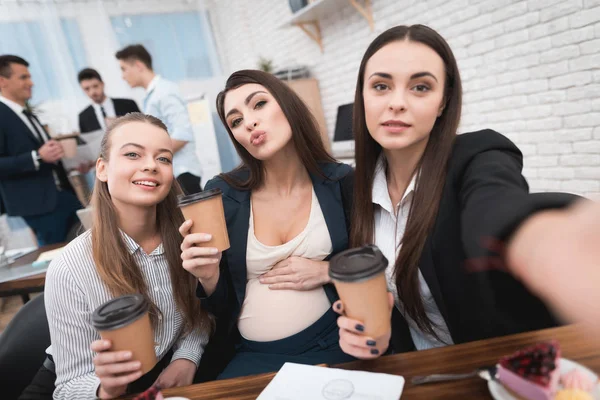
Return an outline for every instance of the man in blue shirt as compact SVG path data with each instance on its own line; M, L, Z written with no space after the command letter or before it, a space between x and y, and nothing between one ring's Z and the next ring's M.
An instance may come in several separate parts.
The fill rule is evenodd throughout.
M201 175L202 171L200 162L196 154L194 136L186 105L180 94L176 84L155 74L152 68L152 58L148 51L140 44L128 46L117 52L116 57L119 61L123 78L131 87L142 87L147 91L143 104L143 112L161 119L167 127L173 142L174 153L173 166L174 174L184 191L188 194L201 191Z

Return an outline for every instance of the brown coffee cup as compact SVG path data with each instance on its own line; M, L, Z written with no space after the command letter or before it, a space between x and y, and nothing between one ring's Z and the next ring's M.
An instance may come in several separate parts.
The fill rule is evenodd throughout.
M97 307L92 316L92 324L99 333L102 339L112 341L111 351L131 351L132 355L131 361L141 361L141 369L144 374L153 369L157 362L155 347L154 335L148 312L149 305L141 294L122 296L111 300Z
M360 248L350 249L336 254L330 261L329 274L333 281L344 307L344 311L347 317L361 321L365 328L365 335L376 338L390 331L391 320L385 272L389 262L377 247L372 245Z
M59 142L63 148L64 154L64 158L72 158L76 156L77 152L77 137L79 137L79 134L68 134L64 135L60 135L53 138Z
M189 195L180 195L178 198L178 204L186 220L192 220L193 224L191 229L191 233L207 233L213 235L210 241L198 244L199 247L213 247L221 251L228 249L230 245L224 212L221 189L217 188Z

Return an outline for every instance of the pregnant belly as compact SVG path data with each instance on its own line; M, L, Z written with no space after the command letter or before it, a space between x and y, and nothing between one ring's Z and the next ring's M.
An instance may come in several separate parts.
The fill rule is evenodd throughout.
M247 284L246 295L238 323L239 331L244 338L255 341L272 341L282 339L298 333L312 325L328 310L331 305L323 288L322 287L309 291L283 290L270 290L267 285L262 284L256 279L250 279Z

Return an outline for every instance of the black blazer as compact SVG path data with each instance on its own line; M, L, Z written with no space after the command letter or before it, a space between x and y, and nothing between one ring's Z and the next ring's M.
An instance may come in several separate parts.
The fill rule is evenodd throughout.
M493 268L491 260L497 255L483 246L482 240L489 237L505 241L527 217L540 210L564 207L576 200L576 196L558 193L543 193L529 194L528 184L522 175L523 159L520 150L507 138L490 129L458 135L448 167L446 182L434 227L426 242L421 258L420 269L447 324L454 344L554 326L557 322L541 301L535 297L509 274ZM405 321L395 308L393 318L392 348L398 352L415 349ZM475 266L478 272L472 272Z
M52 171L55 171L63 187L72 190L61 162L54 164L48 164L40 161L40 169L36 170L32 157L32 151L40 148L42 144L14 111L0 101L0 193L7 215L25 217L49 213L55 209L57 200L57 189Z
M102 129L97 117L92 105L90 105L79 114L79 125L80 133L86 133ZM117 117L123 116L129 113L140 111L135 101L130 99L113 98L112 100L114 105L115 111Z

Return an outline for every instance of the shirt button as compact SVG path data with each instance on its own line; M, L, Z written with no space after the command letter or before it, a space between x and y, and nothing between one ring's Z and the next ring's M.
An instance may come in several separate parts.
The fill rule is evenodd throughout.
M155 292L159 292L159 287L157 286L154 288Z
M161 320L164 318L161 316L159 316L158 319Z

